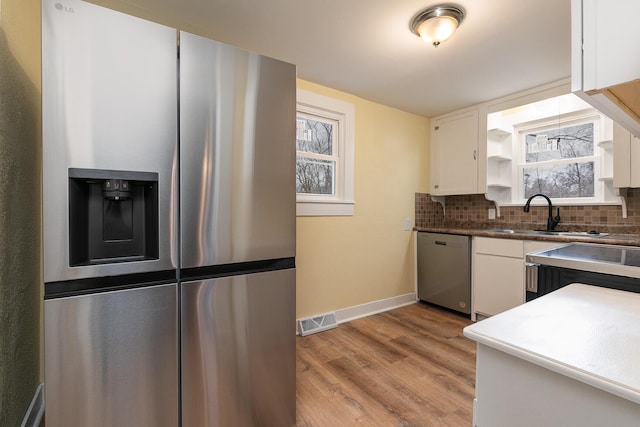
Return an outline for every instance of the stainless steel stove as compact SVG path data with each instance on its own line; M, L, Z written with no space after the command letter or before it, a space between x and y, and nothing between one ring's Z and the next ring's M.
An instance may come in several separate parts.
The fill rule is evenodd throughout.
M525 300L529 301L571 283L582 283L633 292L640 293L640 248L627 246L581 243L571 243L553 248L528 254L526 258L527 263L526 272L527 296Z

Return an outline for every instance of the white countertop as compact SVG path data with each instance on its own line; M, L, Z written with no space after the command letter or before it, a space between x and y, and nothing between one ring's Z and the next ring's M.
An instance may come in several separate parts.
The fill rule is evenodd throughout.
M464 335L480 343L595 387L640 404L640 294L580 284L572 284L530 302L476 323L465 328Z

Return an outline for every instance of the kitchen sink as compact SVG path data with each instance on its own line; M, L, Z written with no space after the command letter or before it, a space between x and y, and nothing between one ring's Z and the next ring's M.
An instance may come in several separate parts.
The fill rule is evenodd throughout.
M536 230L514 229L488 229L487 232L510 234L538 235L560 236L571 237L596 238L603 237L608 235L608 233L599 233L595 231L584 231L586 232L574 231L552 230L551 231L545 230Z

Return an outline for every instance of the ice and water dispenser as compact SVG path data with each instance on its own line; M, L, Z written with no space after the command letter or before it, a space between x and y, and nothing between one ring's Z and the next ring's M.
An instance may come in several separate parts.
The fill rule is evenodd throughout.
M140 172L69 168L69 265L76 266L154 259L158 259L159 248L158 203L158 174L151 172Z

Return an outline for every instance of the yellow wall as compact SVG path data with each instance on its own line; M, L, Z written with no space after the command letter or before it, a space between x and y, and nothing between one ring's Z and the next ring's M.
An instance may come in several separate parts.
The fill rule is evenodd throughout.
M305 81L298 79L298 88L353 103L355 108L355 202L354 215L347 217L297 217L297 317L300 318L414 292L413 232L404 231L404 219L409 217L414 225L414 192L428 192L429 136L429 119L395 109Z

